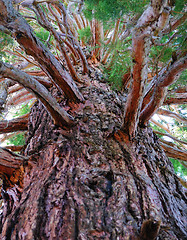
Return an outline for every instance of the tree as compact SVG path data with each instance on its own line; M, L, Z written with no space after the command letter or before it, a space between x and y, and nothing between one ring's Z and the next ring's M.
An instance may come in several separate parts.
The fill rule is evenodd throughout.
M187 122L184 116L162 107L172 99L180 99L173 92L186 95L186 91L176 80L181 81L184 77L187 62L184 31L186 16L184 2L154 0L150 2L146 1L139 7L136 1L117 1L112 6L110 0L94 1L60 1L0 0L0 27L4 44L0 63L1 85L0 96L1 112L11 105L7 95L12 95L13 102L17 104L33 101L30 113L11 120L1 120L0 125L0 132L6 134L19 131L28 131L26 144L19 154L12 151L19 151L22 146L0 148L0 175L3 180L1 195L4 201L0 229L2 239L140 239L145 240L158 239L185 239L186 235L185 225L186 193L174 171L172 164L165 154L178 159L185 165L186 160L185 141L178 139L170 133L156 132L172 138L172 144L164 140L160 141L148 124L154 113L169 115L178 121ZM104 78L107 74L115 77L118 73L122 85L121 89L113 90ZM182 97L180 104L185 102L186 97ZM19 46L15 47L13 38ZM169 86L169 95L165 95ZM5 62L6 57L10 63Z

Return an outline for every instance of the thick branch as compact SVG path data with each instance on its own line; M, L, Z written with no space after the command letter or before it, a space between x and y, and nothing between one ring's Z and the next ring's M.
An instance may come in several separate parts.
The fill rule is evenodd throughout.
M10 65L0 62L0 74L1 74L5 77L10 78L16 81L22 85L30 92L36 96L46 107L50 113L54 120L56 124L62 127L66 126L70 125L69 126L73 124L73 118L64 110L60 107L56 100L52 96L48 90L34 78L25 73L20 70L17 69Z
M153 33L154 22L158 22L160 14L162 10L162 1L152 1L152 5L147 8L142 15L138 21L136 26L134 29L132 36L132 51L133 63L134 63L132 71L132 81L131 90L128 96L125 108L124 122L122 127L129 136L133 136L135 133L139 119L140 111L142 105L144 86L147 79L147 60L149 52L150 46L150 37Z
M15 146L13 145L8 145L10 146L6 146L6 149L10 150L14 152L18 152L22 150L24 146L22 145Z
M22 16L15 11L12 5L12 0L0 0L1 13L0 18L0 24L4 27L11 31L12 36L16 39L19 44L24 48L27 54L33 56L35 60L39 63L44 72L46 72L51 78L63 91L68 98L77 101L82 101L84 100L82 96L77 87L68 73L63 68L63 67L45 46L45 45L40 42L34 34L31 28L28 23L24 20Z
M160 144L163 148L166 153L167 156L170 157L184 161L187 161L187 151L183 150L185 151L175 148L176 147L172 147L160 141Z
M28 129L28 114L26 114L26 115L19 118L13 119L12 120L8 120L0 121L0 134L13 132L20 131L24 131Z
M170 68L166 67L159 73L158 77L155 77L154 80L153 89L150 89L151 93L153 90L153 94L150 98L149 91L146 96L144 100L145 102L149 100L149 103L145 105L145 104L142 105L146 106L142 109L140 117L140 124L145 124L152 116L161 105L163 103L165 96L166 91L168 86L172 84L174 82L181 72L187 68L187 57L185 57L172 64L168 67Z
M19 168L27 158L23 156L16 154L4 148L0 148L0 175L4 175L5 174L9 176L11 176L14 171L15 170Z
M163 105L178 104L187 104L187 91L186 93L182 93L173 95L172 92L170 93L169 94L165 100L164 99Z
M171 23L169 24L169 28L168 26L165 30L164 28L164 33L168 33L173 31L179 26L186 21L187 17L187 13L184 13L179 19L175 20Z

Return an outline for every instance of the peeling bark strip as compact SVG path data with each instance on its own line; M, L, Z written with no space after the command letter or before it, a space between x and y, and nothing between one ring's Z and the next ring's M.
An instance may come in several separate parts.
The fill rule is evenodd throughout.
M31 28L21 15L17 13L14 9L12 5L12 0L0 0L0 7L1 11L0 20L0 24L4 28L8 30L11 34L17 41L25 50L27 54L33 56L35 60L39 63L43 71L47 73L51 78L51 80L61 88L66 96L68 98L74 101L84 101L84 100L76 85L73 81L71 77L63 68L63 67L48 49L39 40L34 34Z
M0 121L0 134L8 133L12 132L23 131L28 130L28 114L26 117L22 117L10 120L8 120Z
M41 84L34 78L30 76L24 72L15 68L11 65L0 62L0 74L6 77L16 81L25 87L28 91L32 93L45 105L47 109L50 113L54 120L55 124L64 127L71 125L73 125L74 121L73 122L73 117L68 114L64 109L60 107L55 98L53 98L49 91Z

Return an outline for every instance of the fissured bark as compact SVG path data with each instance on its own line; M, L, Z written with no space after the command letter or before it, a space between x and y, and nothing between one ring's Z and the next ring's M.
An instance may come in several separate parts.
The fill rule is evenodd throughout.
M30 117L28 141L25 150L25 155L30 157L30 165L25 166L24 188L19 202L7 211L8 202L14 202L8 192L1 221L1 239L21 240L46 239L54 240L79 239L84 240L101 239L142 239L149 240L154 239L154 221L161 224L157 239L177 240L186 238L185 225L185 193L175 174L171 163L160 146L157 138L150 128L139 128L136 138L128 142L125 135L120 129L123 117L123 108L125 97L110 90L108 86L103 83L93 80L92 85L81 89L82 94L86 100L85 103L74 104L70 103L66 110L76 119L77 123L69 132L56 127L41 103L36 103L32 109ZM140 231L143 221L145 228Z

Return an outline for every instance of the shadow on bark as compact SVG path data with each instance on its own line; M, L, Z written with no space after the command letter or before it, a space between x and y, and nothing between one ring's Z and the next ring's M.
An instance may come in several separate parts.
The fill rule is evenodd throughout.
M30 157L30 165L25 166L24 188L19 201L16 206L11 196L6 193L6 201L1 219L1 239L63 239L148 239L156 239L158 230L158 239L178 240L186 238L185 225L186 196L183 188L176 177L171 163L160 146L156 135L152 132L152 128L139 128L137 137L130 142L126 141L125 134L120 129L123 117L123 107L124 97L112 91L105 84L93 81L92 86L81 89L86 103L71 104L67 110L77 120L77 125L68 131L55 127L51 118L43 107L41 103L37 102L32 109L30 116L29 131L25 155ZM154 222L159 224L158 229L154 230ZM140 230L143 222L144 229Z

